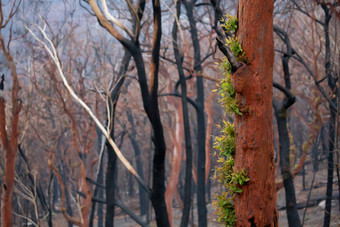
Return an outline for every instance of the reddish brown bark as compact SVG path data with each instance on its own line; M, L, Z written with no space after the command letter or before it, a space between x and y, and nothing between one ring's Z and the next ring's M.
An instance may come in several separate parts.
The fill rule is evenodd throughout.
M172 155L171 166L171 172L168 181L167 188L165 194L165 200L166 202L170 226L172 226L172 202L174 198L175 192L177 190L178 180L179 182L180 167L182 159L182 149L183 127L183 122L182 107L180 104L176 104L176 101L170 96L170 102L175 106L177 110L175 113L175 130L169 130L170 137L174 143Z
M250 1L244 0L240 0L238 10L239 22L238 37L246 56L250 64L243 64L233 75L233 81L237 100L240 104L240 109L244 112L242 116L236 116L235 121L236 138L235 171L244 169L248 172L250 180L246 185L242 187L243 192L236 195L235 202L235 213L237 226L278 226L278 216L276 204L275 174L273 132L272 94L274 50L273 45L273 0L256 0Z
M19 125L19 118L21 107L21 102L19 99L19 91L20 89L16 67L14 60L8 48L10 44L6 45L2 34L0 29L0 49L4 56L9 68L11 72L12 81L12 91L11 98L12 106L10 119L6 119L6 103L5 98L0 96L0 133L1 145L3 149L5 156L5 171L4 179L2 187L1 204L1 220L2 226L8 227L12 226L12 218L11 197L13 189L14 184L15 170L15 157L17 152L19 131L18 127ZM2 7L0 5L0 15L1 13L0 28L5 27L7 22L3 23L2 11ZM8 20L13 16L12 11ZM15 9L16 12L14 5L12 9ZM9 42L12 40L10 38Z
M61 211L65 219L69 222L75 225L82 226L82 223L80 219L70 216L66 211L66 206L65 197L66 193L65 186L62 180L62 178L58 170L54 165L54 160L55 156L52 152L50 158L49 156L48 165L51 169L57 178L58 182L60 186L61 192Z

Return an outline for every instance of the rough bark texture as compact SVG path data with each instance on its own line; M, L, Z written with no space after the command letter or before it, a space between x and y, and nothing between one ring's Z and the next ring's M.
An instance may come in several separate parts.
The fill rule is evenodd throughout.
M250 180L247 184L242 187L243 192L237 195L235 199L235 214L238 226L278 226L278 217L276 203L274 152L273 133L272 94L274 50L273 45L273 0L256 0L250 1L244 0L240 0L238 9L239 23L237 35L247 58L249 61L249 65L243 65L232 75L237 100L240 104L240 109L244 111L246 106L248 110L241 116L236 116L235 120L236 140L235 170L240 170L244 169L248 172Z

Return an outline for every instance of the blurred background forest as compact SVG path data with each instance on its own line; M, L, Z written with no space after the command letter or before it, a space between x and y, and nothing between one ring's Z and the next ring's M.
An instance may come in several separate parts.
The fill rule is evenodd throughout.
M151 1L139 0L81 0L77 1L57 0L1 0L0 23L0 73L1 77L0 92L0 147L1 217L2 223L10 217L12 226L157 226L219 226L212 202L217 192L223 190L222 186L212 178L217 161L214 148L214 138L220 134L220 124L234 117L225 114L215 90L223 76L218 65L224 56L217 47L216 36L222 31L218 19L237 13L237 1L231 0L155 0ZM340 64L340 4L339 0L276 0L274 4L274 44L275 50L273 112L277 199L280 226L329 226L340 225L339 196L340 185L339 162L339 86ZM288 223L288 212L300 214L291 218L297 224ZM288 172L292 178L290 185L282 183Z

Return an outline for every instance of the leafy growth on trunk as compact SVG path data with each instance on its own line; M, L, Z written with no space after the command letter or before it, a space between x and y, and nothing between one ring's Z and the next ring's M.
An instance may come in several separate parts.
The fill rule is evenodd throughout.
M242 192L242 185L249 181L248 173L244 169L240 170L234 170L235 140L235 135L234 124L223 120L223 125L218 126L221 130L221 135L215 138L214 148L218 151L213 154L219 158L217 160L218 164L215 169L213 178L223 184L225 190L219 194L215 196L215 200L213 203L216 208L216 212L218 216L218 222L223 223L227 226L235 226L236 223L234 201L235 195ZM231 80L231 65L225 57L219 66L224 77L218 86L220 88L217 91L220 97L219 101L227 114L233 114L242 115L235 97L236 93ZM241 46L234 34L233 35L226 39L226 45L232 50L235 55L240 60L245 57ZM237 28L237 18L227 15L228 20L226 20L222 26L229 34L233 34Z
M225 75L220 84L218 90L213 90L218 92L220 99L219 101L224 108L225 108L227 113L230 114L236 113L234 114L242 115L238 104L235 97L236 93L232 84L231 75L232 66L226 57L224 57L221 63L217 65L219 66L223 75ZM226 15L227 20L222 19L221 22L225 32L229 35L225 40L226 44L230 49L236 57L238 61L247 62L247 61L244 55L245 54L240 43L235 35L235 32L237 28L238 20L237 18L229 15Z
M224 107L227 113L230 114L236 113L234 114L242 115L242 112L241 112L235 96L236 94L235 90L232 84L231 77L231 66L226 57L225 59L225 56L220 66L223 75L224 74L225 75L218 86L218 90L213 91L217 91L220 97L219 102L220 102L222 107Z
M227 19L223 18L220 19L221 25L222 28L226 31L230 33L234 33L236 30L238 26L238 18L234 16L232 16L228 14L226 16Z

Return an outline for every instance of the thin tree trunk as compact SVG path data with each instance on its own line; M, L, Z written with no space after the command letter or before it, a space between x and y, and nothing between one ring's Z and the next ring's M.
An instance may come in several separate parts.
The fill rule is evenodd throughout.
M129 138L134 149L135 153L135 159L137 168L137 172L140 177L144 180L144 175L142 158L142 154L139 146L135 138L136 138L137 133L136 132L131 110L126 110L128 121L130 122L131 126L131 133L129 133ZM148 195L141 185L139 183L139 196L140 214L141 216L146 215L148 211L148 207L147 205L149 201Z
M97 130L98 140L99 159L98 163L97 178L95 188L93 193L93 197L101 199L103 199L103 190L97 185L103 185L104 183L104 170L103 165L104 153L103 155L104 149L104 145L103 143L105 138L99 130ZM93 223L95 215L96 206L96 202L94 200L92 203L90 216L89 227L93 227ZM103 214L101 208L102 210L102 205L100 202L97 209L98 213L97 212L98 218L98 227L100 227L103 225L102 221L102 216ZM99 212L101 212L101 216L99 219Z
M10 125L11 131L7 130L6 122L9 123L9 119L6 119L6 115L5 111L6 107L6 102L4 98L0 96L0 137L2 145L3 150L5 155L5 170L3 182L2 186L1 205L1 218L2 226L7 227L12 227L12 210L11 201L14 183L15 171L15 158L17 153L19 130L18 132L19 124L19 118L21 107L21 102L19 98L19 89L20 89L16 67L14 60L10 52L6 48L5 42L0 30L0 48L10 69L11 73L12 81L12 108L11 112ZM0 14L2 14L2 6L0 6L1 11Z
M337 111L337 97L338 93L336 85L336 78L332 74L331 67L331 61L330 57L331 53L330 41L329 30L329 25L331 18L330 10L326 4L321 4L325 14L325 20L323 25L324 29L325 39L325 72L328 81L328 85L331 90L331 100L335 107L329 105L330 110L329 131L329 142L328 165L327 187L326 192L326 200L324 222L324 227L329 227L331 218L331 205L333 186L334 159L334 155L335 129L335 122Z
M275 100L273 102L277 123L279 139L279 146L280 164L281 174L283 181L285 189L286 199L286 209L288 221L290 227L300 227L301 223L297 209L295 191L293 179L291 172L290 159L290 140L289 138L287 117L289 113L288 114L288 109L295 103L295 99L294 95L290 92L291 88L290 74L289 67L289 61L294 53L291 47L289 38L286 33L283 34L275 29L273 30L284 37L286 46L286 52L282 56L283 78L284 76L285 87L275 83L273 85L286 95L285 96L284 100L280 102Z
M181 222L180 227L186 227L189 223L190 211L192 200L192 149L191 142L190 127L188 109L186 81L184 72L182 64L183 58L180 56L183 56L183 53L180 53L180 48L179 50L177 35L178 27L177 20L179 20L181 3L178 0L176 3L176 16L179 17L175 19L172 33L174 53L176 61L178 71L179 75L179 79L181 87L181 96L182 108L184 131L185 136L186 158L185 180L184 195L184 206L182 214Z
M148 88L146 77L146 74L144 62L139 44L132 50L132 55L135 61L136 66L138 72L139 82L141 89L142 96L144 108L153 128L153 135L152 139L154 144L154 148L155 150L153 159L152 182L152 189L151 200L156 216L156 221L158 226L166 227L169 226L169 222L165 200L165 155L166 149L163 128L160 117L158 101L158 66L154 66L152 76L150 87L151 93L151 95ZM158 57L154 58L153 61L159 61L159 51L158 53ZM160 8L156 9L160 15Z
M3 186L2 191L2 195L1 199L2 201L1 205L2 205L1 213L2 221L2 225L3 227L12 226L12 221L11 214L12 216L11 197L12 193L14 184L15 166L15 156L12 155L12 153L16 154L10 150L7 150L5 156L5 168L6 172L5 173Z
M275 115L277 120L278 126L279 135L280 143L280 159L281 175L283 179L285 189L286 201L286 209L289 227L297 227L301 226L299 215L297 209L295 191L293 179L290 170L290 148L289 135L288 135L286 115L288 113L283 113L280 111L276 111ZM285 114L285 117L281 116ZM282 114L280 117L280 113Z
M115 174L116 169L116 165L117 157L112 147L108 144L107 145L107 151L108 157L106 173L106 178L105 183L106 187L105 192L106 190L106 207L105 226L108 227L113 227L114 225L115 197L116 189L115 191L116 185L115 178L116 172ZM113 136L113 129L111 133L111 138L115 138Z
M105 184L106 186L105 192L106 190L106 200L107 204L106 206L105 227L114 227L114 216L116 184L115 180L116 178L116 170L117 156L107 140L107 153L108 155ZM108 102L111 115L110 120L111 125L110 126L111 131L110 136L114 141L114 124L116 104L117 104L121 89L122 86L125 80L125 74L128 68L131 57L130 53L127 51L125 51L118 74L118 81L110 94Z
M153 172L151 201L155 210L156 218L157 225L164 227L170 226L165 201L165 157L166 147L164 135L163 128L160 117L158 99L158 77L159 65L160 43L162 34L161 15L161 8L159 0L153 0L152 3L153 7L154 23L152 50L150 80L151 78L150 87L150 104L151 110L149 116L153 128L154 134L154 140L155 150L153 162Z
M197 201L198 223L198 227L207 227L207 213L205 193L205 166L206 158L205 145L206 137L205 124L204 101L204 90L203 79L201 75L202 71L200 51L200 47L199 38L197 30L196 21L193 15L193 9L196 2L195 0L190 2L184 1L190 26L190 30L194 52L194 70L197 75L196 78L196 86L197 92L196 103L199 108L196 108L197 120L197 144L198 148L197 165Z

